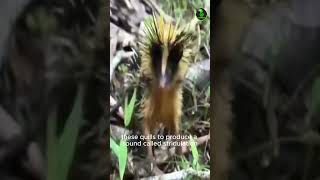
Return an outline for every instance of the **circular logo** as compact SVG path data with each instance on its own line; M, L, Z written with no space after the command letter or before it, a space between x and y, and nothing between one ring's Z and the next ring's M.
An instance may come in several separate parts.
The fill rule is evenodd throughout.
M207 17L207 12L202 8L200 8L196 10L196 17L200 20L202 21L206 19Z

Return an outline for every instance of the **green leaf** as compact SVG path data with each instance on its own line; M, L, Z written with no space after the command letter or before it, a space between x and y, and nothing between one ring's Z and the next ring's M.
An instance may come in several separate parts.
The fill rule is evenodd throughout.
M111 138L110 139L110 147L111 149L117 156L119 159L119 145L117 145L115 141Z
M129 104L127 104L127 98L126 96L125 103L125 118L124 116L125 122L125 126L127 127L130 123L132 116L136 100L136 89L134 89L134 92Z
M77 140L81 124L83 122L82 115L83 90L82 87L81 87L77 96L72 112L71 112L70 116L66 122L64 127L63 132L59 140L59 152L60 166L59 164L60 170L59 172L60 176L59 180L66 180L68 176L68 172L71 166L76 148Z
M210 97L210 85L207 89L206 93L206 97Z
M197 169L198 164L199 160L199 154L197 148L196 143L192 137L190 139L190 143L192 155L193 157L193 161L192 165L194 169Z
M121 140L120 142L119 151L119 158L118 156L119 166L120 176L121 180L123 179L124 174L126 166L127 160L127 149L126 142L125 140Z
M188 169L190 166L190 164L188 160L183 156L182 156L180 161L179 162L180 167L183 169Z
M47 164L48 162L47 169L47 180L66 180L73 160L76 147L77 139L82 120L81 114L82 110L81 105L82 104L83 90L84 89L80 88L77 98L70 116L67 120L64 127L62 134L59 139L57 133L57 116L56 111L54 115L50 116L47 125Z

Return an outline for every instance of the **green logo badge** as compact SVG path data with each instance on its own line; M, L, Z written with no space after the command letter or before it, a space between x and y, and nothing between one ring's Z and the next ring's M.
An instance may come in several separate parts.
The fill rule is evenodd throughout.
M203 8L199 8L198 10L197 8L195 15L196 13L196 17L198 18L198 20L202 21L206 19L207 17L207 13Z

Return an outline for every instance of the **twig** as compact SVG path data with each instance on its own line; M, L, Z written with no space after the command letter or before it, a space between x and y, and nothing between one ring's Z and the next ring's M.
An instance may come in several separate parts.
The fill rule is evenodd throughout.
M162 15L165 20L168 21L174 21L174 19L170 16L165 13L154 1L150 0L145 0L145 2L149 3L150 6L154 8L157 12L158 14Z
M202 136L198 138L197 137L196 146L199 146L206 143L210 140L210 135L204 135L206 136ZM174 147L173 147L169 149L169 154L167 158L165 159L160 160L162 161L157 161L158 164L160 164L166 161L172 157L176 155ZM184 154L188 153L192 150L184 146L182 146L182 152L180 153ZM183 140L182 142L184 142ZM186 144L185 142L184 144Z
M275 113L275 105L276 107L275 97L274 93L277 92L274 85L273 81L274 75L274 65L272 66L271 66L268 72L269 76L267 79L265 90L263 96L263 105L266 111L266 121L270 135L271 140L273 145L273 156L278 156L280 150L279 149L278 136L278 124L277 117Z
M210 58L210 53L208 49L207 45L204 45L204 47L209 58Z
M316 66L307 76L299 85L294 92L294 93L287 104L286 103L283 109L286 111L288 111L292 105L293 105L296 100L298 96L305 88L310 81L318 74L320 69L320 65L316 65Z
M122 50L120 52L119 50L113 59L110 66L110 82L111 82L113 75L114 72L116 68L120 63L123 59L126 59L131 57L134 56L134 52L126 52Z
M198 39L198 44L197 49L197 53L199 49L200 49L201 43L201 34L200 27L201 26L197 25ZM194 63L196 63L197 55L198 54L196 54L194 58Z
M311 132L312 133L307 133L303 135L299 136L293 136L281 137L277 138L277 143L281 144L296 143L309 144L320 145L320 136ZM272 141L268 141L256 146L255 147L248 150L244 153L241 153L235 156L236 157L235 160L238 161L245 159L251 156L254 156L270 148L272 148L273 144L273 142ZM310 141L311 138L311 143Z
M187 176L192 175L202 179L209 179L210 177L210 171L197 171L191 168L189 168L187 169L170 173L162 175L145 178L140 179L143 180L158 180L163 179L168 180L185 179Z
M197 108L201 107L207 108L211 107L206 104L198 104L200 105L196 104L195 105L185 110L184 109L184 113L186 113L193 110L198 111L195 109L199 109Z
M117 102L111 95L110 98L110 105L112 108L110 110L110 114L111 114L116 111L117 111L117 115L121 118L124 119L124 115L123 108L121 106L121 102Z
M110 69L110 82L111 82L113 75L114 72L116 68L120 63L123 59L126 59L131 57L135 55L135 52L126 52L122 50L120 51L118 51L116 55L111 62ZM112 106L116 106L111 110L114 111L118 108L117 115L123 119L124 119L124 115L122 107L120 105L116 105L118 104L115 99L111 96L110 97L110 105Z

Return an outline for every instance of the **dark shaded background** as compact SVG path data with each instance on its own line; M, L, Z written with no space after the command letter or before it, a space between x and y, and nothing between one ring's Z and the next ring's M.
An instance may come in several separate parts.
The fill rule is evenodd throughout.
M105 45L104 5L102 1L78 0L73 1L35 0L2 0L0 4L0 124L0 179L5 180L28 179L44 179L46 175L46 125L49 118L53 113L57 111L58 127L58 136L63 130L64 125L73 107L78 89L82 87L85 91L82 104L83 108L82 116L85 121L81 127L73 163L68 179L105 179L107 171L106 161L107 155L105 140L103 136L106 126L106 122L104 118L106 99L107 68L106 61L107 55Z
M246 1L222 0L217 9L215 18L216 22L214 30L215 42L214 48L216 52L213 65L217 64L215 74L218 79L226 75L220 71L228 72L231 87L229 96L232 112L232 122L222 118L216 120L225 125L224 130L232 133L230 142L227 136L220 137L218 133L216 138L227 138L230 163L227 165L229 169L227 175L230 179L245 180L268 179L288 179L292 180L299 179L320 179L319 169L320 159L319 143L320 127L319 89L320 41L320 22L319 15L320 3L316 0L300 1L296 0L282 1ZM218 162L217 167L224 165ZM218 109L223 111L223 107Z

